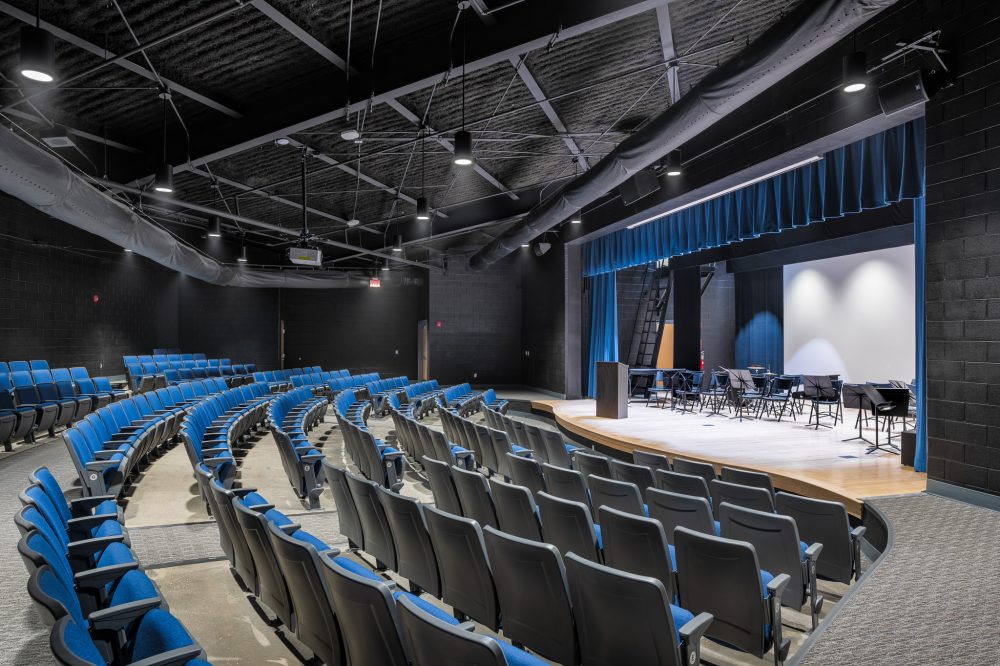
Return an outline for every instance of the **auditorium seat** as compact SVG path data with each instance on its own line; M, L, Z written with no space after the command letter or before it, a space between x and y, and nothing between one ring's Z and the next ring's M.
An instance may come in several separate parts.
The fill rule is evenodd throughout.
M598 514L602 530L604 564L610 567L635 574L655 578L662 583L670 600L675 600L674 573L676 569L676 558L673 547L669 544L662 524L657 520L623 512L605 506L600 509Z
M649 516L662 524L669 544L673 544L673 535L676 527L683 527L706 534L719 535L719 524L714 520L710 500L703 497L681 494L655 489L651 489L647 495Z
M709 613L716 618L705 633L707 637L760 658L773 648L773 660L776 666L784 662L790 647L790 640L782 636L781 597L789 582L788 574L773 575L761 569L753 546L749 543L703 534L679 526L674 533L674 544L676 549L678 590L680 605L692 613Z
M82 384L73 378L70 369L64 368L52 369L52 376L62 394L69 396L86 397L90 398L92 405L92 411L104 407L114 399L113 395L109 393L98 392L95 387L89 386L90 390L86 390Z
M541 541L542 537L537 508L533 495L526 487L510 484L494 478L489 480L491 495L494 503L499 529L508 534L535 541Z
M774 502L773 495L767 489L754 486L749 486L717 480L713 480L709 485L713 501L714 510L717 516L721 504L725 502L751 509L772 513L774 512Z
M456 515L463 515L460 502L451 473L452 466L444 462L429 458L424 458L424 468L433 497L435 506L443 511Z
M511 479L514 484L527 488L532 495L546 490L544 479L541 466L538 461L530 458L508 454L508 461L511 471Z
M701 612L696 617L691 609L672 604L667 591L659 580L616 570L571 554L566 557L566 573L580 640L580 650L584 664L633 664L637 666L683 666L700 663L700 638L716 624L711 613Z
M802 539L809 543L823 543L823 555L816 564L816 572L819 577L847 584L861 577L861 565L860 541L867 529L863 526L851 528L846 508L842 503L815 499L779 492L775 496L777 512L794 519Z
M581 502L569 501L543 492L538 494L536 498L543 535L546 542L556 546L563 555L573 552L596 562L602 561L601 549L602 545L600 528L594 524L589 506Z
M63 432L63 439L81 481L84 494L90 496L118 495L124 485L129 461L122 452L109 451L97 458L97 452L91 449L80 430L74 427Z
M657 489L679 494L703 497L711 502L712 498L708 484L702 476L687 474L666 470L655 470L655 485Z
M29 372L25 371L12 372L10 376L0 375L0 388L12 391L15 401L18 406L30 407L36 411L36 418L35 425L36 431L47 431L50 437L54 435L54 427L68 423L68 408L56 403L43 401L41 397L31 380ZM13 368L14 362L10 364Z
M565 441L560 433L550 430L542 428L537 428L537 431L541 436L549 463L558 466L568 468L572 466L573 455L582 449ZM527 428L535 427L526 424Z
M418 594L425 592L437 598L441 595L440 575L437 558L430 539L422 504L413 498L404 496L377 485L376 490L382 504L394 540L397 561L396 572L409 581L411 593Z
M782 604L799 610L808 601L813 630L818 626L818 614L825 600L818 592L816 584L816 565L824 546L820 543L807 544L799 540L799 533L794 518L743 508L723 502L718 511L722 538L745 541L753 545L761 567L773 574L781 573L789 575L789 582L782 595Z
M613 475L616 480L637 485L644 499L646 489L655 486L653 470L645 465L629 463L617 460L611 461Z
M701 476L705 479L706 483L711 483L712 480L718 478L714 466L708 463L693 461L681 458L674 457L672 464L673 471L678 473Z
M54 425L67 427L73 422L80 419L91 411L91 401L87 399L63 396L58 387L53 381L51 373L46 369L32 370L29 376L29 381L33 382L41 401L59 405L59 414ZM20 373L15 373L13 381L17 382Z
M266 504L264 498L256 494L253 488L227 489L216 479L212 479L209 484L214 515L220 539L220 544L230 562L230 566L240 586L257 596L259 589L256 566L246 538L236 516L234 505L234 498L243 498L253 494L250 504Z
M74 516L69 510L64 498L53 501L41 485L31 484L20 493L18 497L22 505L35 507L64 545L80 540L119 537L122 542L128 545L129 541L117 514L117 504L113 502L105 511L114 508L115 513L97 513ZM105 498L101 503L109 500Z
M33 407L24 405L18 405L15 400L13 392L5 387L7 375L0 375L0 416L6 424L2 429L3 436L0 440L7 452L13 450L12 444L14 440L22 440L26 442L33 442L37 419L39 415Z
M481 473L468 471L457 467L452 467L452 476L462 509L462 515L478 522L481 527L490 526L497 527L498 523L495 509L486 478Z
M542 464L542 469L545 482L546 492L556 497L570 501L578 502L590 507L590 496L582 472L548 464Z
M133 636L120 653L121 663L144 664L182 664L189 666L208 663L203 661L204 651L177 619L164 610L154 609L143 615L131 632ZM85 628L67 615L55 625L51 633L50 647L57 661L66 666L79 666L83 664L104 664L104 657Z
M347 538L350 549L364 549L364 534L360 517L347 481L346 470L333 464L325 457L322 463L324 467L326 480L332 494L338 517L338 530L340 534Z
M403 637L412 666L438 666L443 663L462 664L474 664L478 666L546 666L545 661L502 640L470 631L468 627L446 618L423 605L417 605L415 598L401 597L397 600Z
M591 474L587 479L590 491L591 504L596 521L599 508L604 506L626 512L634 515L645 516L647 512L639 489L635 484L623 482Z
M345 475L356 507L364 535L364 551L376 559L376 569L397 569L396 550L393 534L377 491L375 483L346 471Z
M427 506L424 511L431 541L440 566L442 593L442 600L463 616L468 617L494 631L499 629L499 604L487 557L481 527L475 520L449 514L435 508Z
M484 529L485 543L500 605L504 637L519 646L523 646L544 657L561 664L579 664L578 641L563 561L558 549L553 545L518 537L489 527Z
M633 452L633 462L638 465L642 465L648 467L654 471L658 469L669 471L672 469L669 461L666 455L652 453L635 449Z
M738 469L724 466L721 470L720 479L725 482L749 486L765 488L773 497L775 493L773 484L769 475L764 473Z

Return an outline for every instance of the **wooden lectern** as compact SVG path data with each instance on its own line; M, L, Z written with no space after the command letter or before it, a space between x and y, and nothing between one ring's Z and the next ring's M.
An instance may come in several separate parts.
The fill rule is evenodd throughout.
M596 416L604 418L623 419L628 417L628 365L616 362L597 362L596 375Z

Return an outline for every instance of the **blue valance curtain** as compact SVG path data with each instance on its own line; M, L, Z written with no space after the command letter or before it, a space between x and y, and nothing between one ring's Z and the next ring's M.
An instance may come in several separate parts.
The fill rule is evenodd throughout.
M588 371L588 397L594 397L596 390L596 362L601 361L618 361L618 343L616 277L614 271L594 276L589 279L589 302L590 324Z
M824 154L823 159L734 192L653 221L631 230L623 229L585 244L583 260L584 276L593 276L801 226L922 196L924 189L924 118L919 118Z

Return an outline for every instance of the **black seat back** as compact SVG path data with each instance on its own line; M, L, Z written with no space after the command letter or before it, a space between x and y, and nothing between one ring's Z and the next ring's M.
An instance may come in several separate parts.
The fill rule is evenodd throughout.
M718 480L713 480L710 484L710 490L713 500L714 509L717 515L720 505L725 502L750 509L774 513L774 502L772 494L763 488L731 483Z
M498 524L495 510L486 478L481 473L468 471L453 465L451 470L452 476L462 509L462 515L477 521L481 527L489 525L496 527Z
M532 650L549 659L562 664L578 664L576 632L562 558L557 548L552 545L524 539L486 527L484 536L500 602L505 637Z
M424 458L424 467L433 496L436 507L442 510L455 515L462 515L462 509L452 477L450 464L431 458Z
M693 461L677 457L674 457L672 465L674 471L680 473L701 476L709 483L717 477L714 466L708 463Z
M722 481L748 486L760 487L769 491L773 496L775 492L770 476L765 473L744 470L728 467L722 467L720 477Z
M532 493L525 487L506 483L494 478L489 481L492 498L495 506L499 529L509 534L535 541L542 541L542 536L537 514L537 508Z
M620 511L604 506L598 511L598 521L601 526L604 562L607 566L642 576L648 576L660 580L667 592L669 600L674 598L674 586L672 569L667 540L663 525L657 520Z
M484 635L465 630L434 617L420 608L409 598L399 598L398 603L399 618L405 646L412 666L456 666L465 665L488 666L507 666L507 662L497 641Z
M538 492L545 491L545 484L541 466L537 460L512 454L507 454L509 464L511 471L511 479L514 484L527 488L532 495Z
M546 542L556 546L563 555L573 552L599 563L602 558L595 528L588 505L559 498L547 493L539 493L536 497L543 534Z
M599 507L605 506L636 515L645 515L642 497L638 488L635 484L627 483L591 474L588 479L591 495L591 504L595 520Z
M758 560L751 544L699 533L679 526L673 535L676 548L678 592L681 607L695 614L706 612L712 614L715 618L705 635L761 658L770 647L765 639L765 626L769 622Z
M711 502L712 497L708 485L703 476L687 474L665 470L657 470L655 474L656 488L662 490L678 494L703 497Z
M350 489L348 485L345 469L333 465L328 458L322 461L328 483L335 503L339 524L339 532L348 539L349 547L364 549L364 534L361 521Z
M574 467L584 476L585 482L591 475L607 478L612 478L610 459L604 456L595 453L584 451L578 451L574 457Z
M472 519L451 515L431 507L425 507L425 515L431 540L440 566L442 589L442 599L453 608L495 631L499 628L499 605L485 550L482 532L479 524Z
M671 467L670 463L666 455L652 453L636 449L633 453L633 462L638 465L643 465L653 470L661 469L670 471Z
M567 450L565 441L561 433L539 427L537 430L541 437L545 449L548 462L553 465L565 468L570 468L572 464L572 458Z
M527 424L522 424L524 435L526 442L517 442L519 445L531 448L533 452L533 457L542 462L549 462L549 454L540 428Z
M463 419L463 422L469 432L471 439L478 442L479 449L483 456L481 460L482 464L490 470L496 473L503 473L501 469L501 464L499 460L496 445L491 435L491 429L481 425L472 423Z
M543 464L542 469L545 480L546 492L554 496L570 501L582 503L589 507L590 501L587 487L581 472L548 464Z
M242 530L254 562L258 578L258 590L256 595L261 602L271 609L284 625L294 630L293 610L289 593L284 577L279 567L269 536L268 520L265 515L245 506L237 499L232 502L235 512L236 520Z
M233 492L223 487L218 480L214 479L208 483L212 499L213 514L220 534L220 543L227 555L232 554L230 561L232 567L242 582L244 588L256 594L257 588L257 576L254 561L242 529L237 521L232 501L234 496ZM230 547L229 551L226 547L227 541Z
M508 456L512 455L513 450L507 434L503 431L489 428L484 428L490 439L497 461L497 472L505 478L510 479L512 475L511 467Z
M710 502L707 498L679 494L655 489L651 489L647 496L648 502L649 516L662 524L669 543L673 544L673 535L675 527L683 527L696 531L708 534L715 534L715 526Z
M622 461L612 460L612 469L615 479L619 481L634 484L639 488L641 495L645 498L646 488L655 487L655 483L653 471L650 467L644 465L627 463Z
M437 559L428 534L422 506L418 501L381 487L377 491L392 533L396 551L397 564L396 571L411 583L434 596L440 596L440 580Z
M580 640L580 650L587 664L619 664L683 666L677 639L677 629L674 624L666 591L658 580L615 570L570 554L565 560L567 576Z
M287 535L271 522L268 532L275 555L287 586L295 613L296 623L295 629L296 637L326 664L346 664L346 659L338 619L335 615L320 574L320 556L312 545Z
M397 621L396 604L386 583L373 580L348 569L328 558L323 558L319 569L338 615L342 636L352 664L377 664L389 666L408 666Z
M822 555L817 561L817 576L847 584L851 582L851 578L858 563L854 561L853 545L850 535L850 523L845 506L838 502L820 500L779 492L775 496L777 511L781 514L792 517L796 523L801 539L808 543L823 543Z
M379 568L396 569L397 563L393 535L377 492L375 483L346 471L347 482L356 506L364 535L364 551L376 559Z

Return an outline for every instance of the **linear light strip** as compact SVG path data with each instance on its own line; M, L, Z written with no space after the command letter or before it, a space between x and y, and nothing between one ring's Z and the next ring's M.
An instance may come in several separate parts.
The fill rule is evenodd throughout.
M682 205L663 213L660 213L627 226L630 230L653 221L663 218L675 213L720 197L730 193L750 186L776 176L820 160L823 156L813 156L806 159L761 176Z

